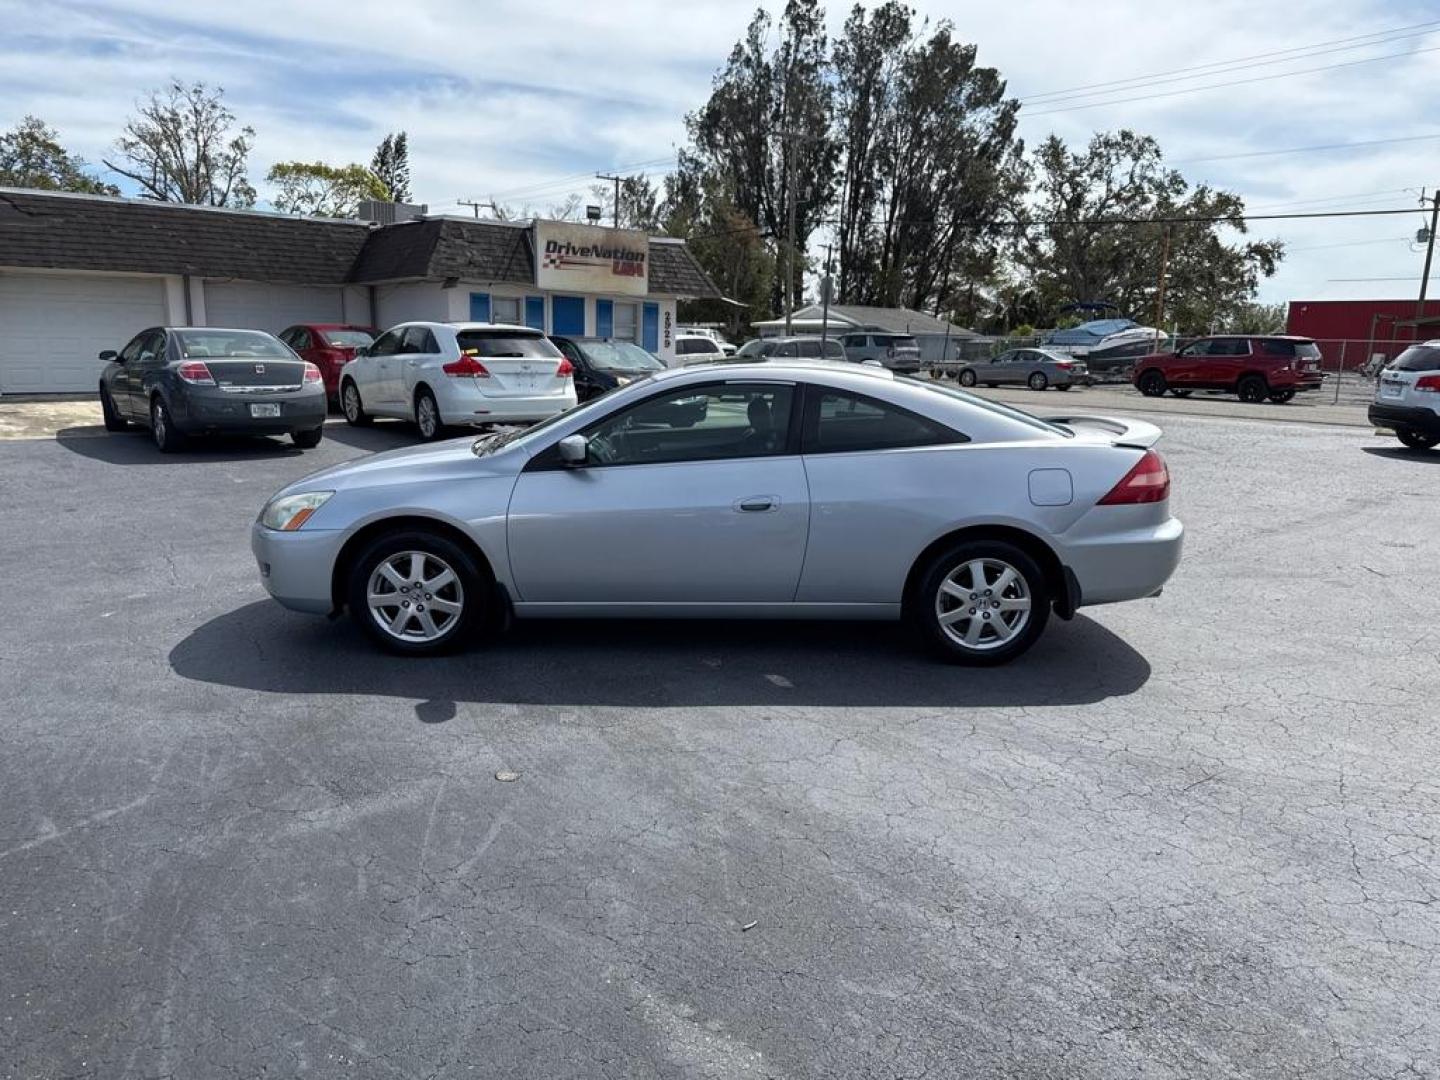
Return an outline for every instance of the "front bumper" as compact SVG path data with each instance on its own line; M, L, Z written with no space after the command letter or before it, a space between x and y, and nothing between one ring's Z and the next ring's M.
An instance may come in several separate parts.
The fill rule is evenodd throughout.
M233 393L218 389L192 389L169 402L176 428L187 434L235 434L274 435L316 429L324 423L328 412L325 389L320 384L313 384L298 391L275 394L255 394ZM250 405L279 405L279 417L254 417Z
M345 536L340 530L299 529L293 532L283 532L266 528L257 521L252 525L251 546L264 586L273 598L287 608L308 613L327 614L334 608L331 590L333 569Z
M1138 524L1132 527L1096 529L1092 535L1069 536L1062 558L1074 574L1080 590L1080 607L1144 598L1158 594L1177 568L1183 548L1183 524L1173 516L1157 524ZM1102 515L1108 517L1149 509L1145 507L1097 507L1090 516Z
M1368 418L1374 426L1406 431L1412 431L1427 437L1440 437L1440 415L1428 408L1382 404L1377 402L1369 405Z

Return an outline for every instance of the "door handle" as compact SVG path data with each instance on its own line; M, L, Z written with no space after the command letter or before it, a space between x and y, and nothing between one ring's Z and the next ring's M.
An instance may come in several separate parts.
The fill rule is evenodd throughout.
M733 504L736 510L742 512L766 512L776 510L780 503L778 496L766 496L749 497L738 500Z

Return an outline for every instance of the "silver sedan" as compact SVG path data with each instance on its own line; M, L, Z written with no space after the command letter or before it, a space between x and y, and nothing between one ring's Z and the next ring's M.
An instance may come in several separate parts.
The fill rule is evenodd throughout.
M1023 654L1040 636L1051 614L1070 619L1078 607L1153 596L1161 590L1180 558L1183 527L1169 512L1169 475L1154 445L1161 432L1147 423L1084 417L1045 421L954 389L861 366L775 361L662 371L528 429L379 454L314 474L276 493L253 526L252 545L266 589L286 607L313 613L349 612L379 645L403 653L433 653L457 646L507 614L527 618L587 616L908 619L947 660L996 664Z
M977 382L993 387L999 385L1025 385L1034 390L1040 391L1052 386L1060 390L1068 390L1074 385L1082 385L1089 381L1088 369L1085 363L1063 354L1036 348L1011 349L988 361L973 362L960 369L958 376L961 386L974 386Z

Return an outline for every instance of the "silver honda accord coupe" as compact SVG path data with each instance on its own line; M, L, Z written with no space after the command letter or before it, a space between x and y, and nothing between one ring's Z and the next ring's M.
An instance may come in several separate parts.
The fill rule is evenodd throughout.
M1040 637L1051 612L1069 619L1079 607L1157 595L1178 564L1183 526L1169 514L1169 477L1152 424L1088 416L1043 420L955 389L864 366L790 361L710 365L657 372L530 428L379 454L311 475L274 495L252 530L252 545L266 589L286 607L311 613L349 612L378 644L400 653L429 654L452 648L508 617L685 617L905 619L946 659L969 664L1000 664L1023 653Z

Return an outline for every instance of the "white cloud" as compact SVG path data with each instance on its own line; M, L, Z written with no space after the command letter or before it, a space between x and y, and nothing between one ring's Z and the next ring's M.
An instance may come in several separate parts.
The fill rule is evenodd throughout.
M123 0L103 8L57 0L0 0L0 128L31 112L60 128L67 143L94 162L106 153L134 99L173 76L223 84L235 113L258 130L253 173L286 159L365 160L387 130L409 131L416 196L435 204L526 188L515 200L544 205L589 185L558 178L669 156L683 137L683 115L704 101L712 76L754 12L749 3L618 0L601 4L544 0L419 0L403 7L374 0L197 5L176 0ZM921 14L953 20L958 37L976 42L981 63L997 66L1018 97L1206 64L1417 23L1436 14L1430 3L1217 0L1190 6L1126 0L1031 0L1017 4L920 1ZM1440 44L1438 35L1232 73L1228 88L1044 115L1041 102L1022 111L1022 134L1032 145L1051 132L1081 142L1097 129L1130 127L1157 136L1171 160L1211 158L1282 147L1371 140L1440 131L1427 114L1440 89L1440 52L1263 82L1238 83L1256 76ZM1403 190L1440 180L1440 140L1353 151L1193 162L1180 166L1187 176L1240 191L1254 204L1297 210L1392 205L1385 196L1291 207L1283 204L1388 191L1398 206L1414 202ZM1410 295L1415 281L1357 283L1330 279L1419 275L1419 258L1400 237L1414 233L1416 216L1257 224L1256 235L1282 237L1296 250L1264 296ZM832 34L849 10L844 0L829 5Z

